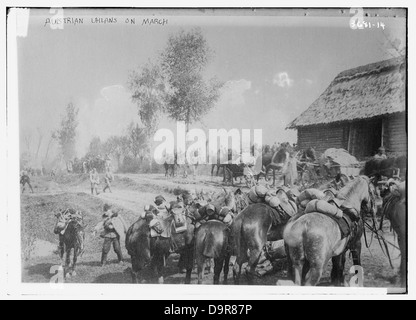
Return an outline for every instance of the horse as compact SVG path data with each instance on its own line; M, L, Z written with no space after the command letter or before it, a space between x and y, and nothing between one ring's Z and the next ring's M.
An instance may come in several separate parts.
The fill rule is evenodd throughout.
M202 284L204 270L206 259L214 259L215 266L214 269L214 284L219 284L220 274L224 268L224 284L227 284L228 277L230 256L229 243L229 230L226 224L216 220L212 220L205 223L197 229L195 237L195 252L198 274L198 284Z
M398 157L392 157L385 159L372 159L366 162L362 171L362 174L371 177L375 177L376 179L375 184L380 180L382 176L387 176L385 177L391 178L397 175L402 177L406 175L407 163L407 156L400 156Z
M238 214L231 227L231 234L233 253L236 257L236 261L234 265L233 272L234 280L235 284L239 284L243 263L248 262L249 271L247 275L248 280L251 284L256 267L267 242L268 241L275 241L283 239L283 234L284 228L287 222L297 211L296 204L290 200L291 212L280 211L277 216L275 209L264 203L251 204ZM279 190L278 193L283 192L283 190Z
M75 269L78 258L82 253L84 249L85 235L85 226L83 226L83 217L76 211L72 209L60 210L55 216L58 220L54 228L54 233L59 234L60 250L59 254L62 261L62 266L64 266L64 273L66 278L70 278L72 276L76 276L76 272ZM74 253L72 265L70 266L71 254L72 248ZM66 258L64 262L64 255L66 252ZM67 272L68 268L70 272Z
M140 219L133 224L129 229L126 236L126 248L132 260L132 274L133 282L138 282L138 272L149 264L157 277L160 284L164 284L164 269L166 261L170 254L174 252L181 254L186 270L185 285L190 283L193 266L194 236L194 232L195 228L190 217L185 214L185 207L179 206L179 202L171 202L171 208L178 208L169 210L169 217L162 223L170 229L171 237L151 237L149 225L145 219ZM181 233L176 233L175 224L181 223L185 217L187 229Z
M294 220L289 222L285 228L283 236L287 250L288 256L291 266L290 275L295 277L295 285L303 285L314 286L318 284L322 276L324 270L330 259L332 259L333 267L331 275L333 285L340 285L344 283L344 269L346 258L346 252L350 250L353 257L354 265L361 265L361 240L364 230L364 225L362 220L361 222L362 209L375 215L375 188L369 178L364 176L359 176L342 189L335 198L343 202L341 206L345 215L353 211L359 221L355 225L355 231L343 238L338 224L334 219L327 215L322 213L316 212L307 213Z
M406 205L406 201L405 186L403 182L397 186L397 190L394 189L390 191L383 197L382 216L382 220L385 217L390 220L392 228L397 235L398 239L399 247L401 254L401 258L400 271L399 273L402 287L406 287L407 261L406 257L407 251L406 233L407 223ZM382 228L382 222L381 223Z

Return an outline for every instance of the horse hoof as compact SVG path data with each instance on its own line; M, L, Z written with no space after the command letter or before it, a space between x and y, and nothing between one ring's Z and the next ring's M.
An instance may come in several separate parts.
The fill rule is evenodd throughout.
M159 278L158 279L158 283L160 284L164 284L164 279L165 278L161 277Z

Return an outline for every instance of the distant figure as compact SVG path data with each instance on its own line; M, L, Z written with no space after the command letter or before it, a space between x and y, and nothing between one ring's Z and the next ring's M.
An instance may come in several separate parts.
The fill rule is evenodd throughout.
M98 188L99 182L100 184L99 177L99 176L97 172L96 168L93 168L91 172L90 173L91 192L92 195L94 195L94 191L95 189L96 195L99 195Z
M111 170L111 159L109 155L110 154L107 154L105 160L105 168L106 172L107 170Z
M374 159L379 160L387 159L387 156L385 152L385 149L382 145L378 150L377 154L374 157Z
M30 183L30 178L27 171L23 169L20 175L20 183L22 186L22 195L25 190L25 185L27 184L30 188L32 193L34 193L33 189Z
M103 189L104 194L108 188L111 194L112 192L111 187L111 183L113 180L114 179L112 174L109 168L108 168L105 175L104 179L105 183L105 185Z
M82 165L83 169L83 173L86 174L88 173L87 165L87 161L83 161Z

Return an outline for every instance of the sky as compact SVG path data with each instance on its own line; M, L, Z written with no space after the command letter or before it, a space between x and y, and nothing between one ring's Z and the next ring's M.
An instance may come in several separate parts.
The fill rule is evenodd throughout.
M79 157L85 153L92 137L99 136L103 141L110 136L122 134L131 121L140 122L136 105L132 103L127 84L129 72L156 58L165 46L169 35L198 26L215 54L206 72L207 77L215 76L225 83L219 100L201 123L195 123L192 127L207 129L263 129L263 143L285 142L296 142L296 130L286 130L287 125L311 105L341 71L393 57L394 52L386 39L398 39L404 44L406 25L405 18L366 17L365 21L384 22L385 29L375 27L361 30L351 30L349 23L352 16L347 8L343 14L339 10L298 12L260 11L255 12L184 11L96 10L64 10L62 14L42 9L31 9L26 36L18 38L18 84L21 150L24 150L24 138L36 141L39 130L45 136L58 127L67 103L73 102L79 109L79 122L77 142L77 152ZM84 18L84 24L77 24L51 25L46 19L69 18ZM158 18L168 20L164 24L142 25L144 18ZM176 124L163 116L160 120L160 127L174 129ZM118 23L91 23L91 18L95 21L100 18L113 18ZM127 18L136 20L136 24L125 24ZM46 150L46 137L40 149Z

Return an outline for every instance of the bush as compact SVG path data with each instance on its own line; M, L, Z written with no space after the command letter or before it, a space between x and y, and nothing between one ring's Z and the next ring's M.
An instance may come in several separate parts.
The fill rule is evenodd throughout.
M133 157L129 157L129 156L124 158L122 163L118 170L121 173L137 173L140 171L141 165L139 159Z

